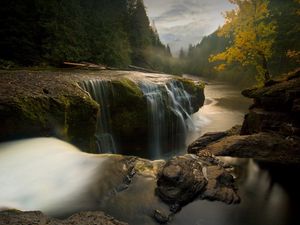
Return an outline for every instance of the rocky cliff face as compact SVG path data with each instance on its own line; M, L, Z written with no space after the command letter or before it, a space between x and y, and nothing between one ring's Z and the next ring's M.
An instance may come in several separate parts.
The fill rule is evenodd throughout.
M272 131L280 133L286 136L299 136L300 134L300 85L300 70L290 75L286 80L274 82L261 88L248 89L242 92L243 95L254 100L254 104L251 106L250 111L245 117L242 129L241 134L249 134Z
M137 152L148 147L149 140L156 129L168 138L178 139L178 137L170 137L182 130L172 130L175 123L183 130L187 128L185 122L189 115L198 110L204 103L203 84L186 79L162 74L158 75L135 72L117 71L102 71L53 71L49 72L29 71L1 72L0 95L0 115L2 122L0 129L0 141L12 140L22 138L45 136L55 136L72 143L88 152L96 152L97 141L113 137L120 146L125 146L124 151L131 150ZM152 110L158 109L165 110L159 118L153 118L148 112ZM162 121L170 126L161 132L159 127L150 127L156 122L162 125ZM100 86L92 86L87 90L83 84L91 84L99 82ZM98 93L105 95L105 101L101 102L97 100ZM144 84L155 87L148 92L142 88ZM103 138L96 132L100 131L105 134ZM174 95L173 91L178 91L178 98ZM100 88L104 81L106 89ZM188 101L182 100L184 96Z

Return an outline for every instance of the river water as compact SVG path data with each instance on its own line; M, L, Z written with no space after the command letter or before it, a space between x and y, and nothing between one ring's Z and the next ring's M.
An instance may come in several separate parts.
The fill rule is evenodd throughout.
M118 184L122 183L122 177L119 168L123 167L106 154L101 156L83 153L71 145L52 138L40 138L1 145L0 160L0 209L13 208L24 210L40 210L51 216L63 218L80 211L100 210L120 220L127 222L132 225L153 225L157 224L152 217L153 211L157 209L168 212L168 207L155 195L156 179L148 177L135 176L127 189L119 189ZM292 174L296 175L300 172L299 168L293 168L276 165L264 165L251 159L223 158L221 160L234 165L233 173L236 178L238 193L241 198L241 203L236 205L227 205L223 203L204 200L197 200L184 207L169 224L176 225L295 225L300 224L298 212L300 212L299 204L300 198L299 194L300 186L296 181L298 177L290 178Z
M229 129L236 125L241 125L250 105L251 105L252 100L244 97L241 94L242 88L237 87L223 82L219 82L206 80L202 80L206 83L205 90L205 101L204 106L200 108L198 112L192 115L193 120L195 125L195 130L188 135L186 142L188 144L195 140L205 133L209 132L224 131ZM185 77L195 80L198 80L199 78L192 76L185 75Z
M151 177L147 178L135 177L127 189L120 192L112 191L120 178L116 166L111 164L108 156L101 156L83 153L66 143L53 139L41 138L0 145L0 209L11 208L17 208L23 210L41 210L48 215L61 218L82 210L101 210L132 225L153 225L157 224L152 218L153 210L158 209L165 211L169 208L155 195L156 180ZM299 167L290 167L260 163L251 159L223 158L220 159L233 165L241 203L237 205L227 205L223 203L199 200L194 201L183 208L169 224L174 225L295 225L300 224L299 216L300 186L297 182L297 175L300 171ZM223 83L208 82L205 92L207 99L204 106L193 117L196 129L188 135L187 145L206 132L226 130L237 124L241 124L245 113L251 102L240 95L240 90ZM292 180L291 175L295 176Z

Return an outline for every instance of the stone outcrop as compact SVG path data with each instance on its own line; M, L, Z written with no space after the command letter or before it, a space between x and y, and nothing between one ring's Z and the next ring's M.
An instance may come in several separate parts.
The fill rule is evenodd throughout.
M260 88L247 89L242 92L243 95L254 100L254 104L251 106L250 111L245 117L242 129L241 134L251 134L261 132L275 131L285 136L300 136L300 119L299 115L300 89L300 69L290 75L287 79L275 82Z
M200 145L202 138L190 146L189 151L195 154L199 154L203 151L208 151L217 156L228 156L244 158L253 158L264 161L274 162L282 164L300 164L300 144L299 140L285 138L281 135L274 133L270 133L263 132L255 134L249 135L236 135L228 136L212 142L208 144L203 148L201 144ZM198 149L196 145L200 144Z
M180 82L186 90L191 95L191 101L192 113L196 111L203 105L204 97L203 91L204 87L203 83L196 82L186 79L169 75L157 75L127 71L83 71L77 70L67 71L1 71L0 96L0 115L2 122L0 129L0 142L23 138L45 136L54 136L74 144L86 152L96 152L95 135L97 127L97 116L100 112L99 108L108 107L111 114L108 122L112 128L112 131L120 146L127 145L127 149L136 150L142 150L147 142L148 134L148 127L147 100L139 85L140 82L145 80L162 86L171 81ZM103 80L109 82L112 88L109 101L105 106L101 105L93 99L89 93L79 86L83 82L92 80ZM170 116L173 112L170 109Z
M66 219L62 220L51 218L47 216L41 212L37 211L30 212L12 211L5 211L0 213L0 225L18 225L16 224L29 225L35 224L42 225L83 225L81 224L90 225L127 225L129 224L116 220L100 211L88 212L83 212L77 213Z
M54 136L70 142L78 146L83 150L89 152L93 152L94 146L94 135L96 128L96 119L99 106L81 90L75 82L72 82L68 76L63 76L59 73L48 73L28 72L18 71L16 72L1 72L0 95L0 116L1 120L0 133L0 142L5 141L23 138L50 136Z
M250 108L250 112L246 115L240 132L234 132L230 131L224 132L208 133L201 137L189 146L188 151L190 153L199 154L203 151L207 151L217 156L229 156L245 158L252 158L268 162L273 162L283 164L300 164L300 138L299 134L300 124L299 110L300 88L300 82L299 71L296 71L283 80L270 82L263 87L250 89L243 91L242 94L250 98L254 98L254 103Z

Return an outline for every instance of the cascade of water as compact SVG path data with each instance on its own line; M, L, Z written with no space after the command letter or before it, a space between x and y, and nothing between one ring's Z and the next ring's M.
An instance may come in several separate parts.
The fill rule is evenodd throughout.
M163 150L172 149L176 151L180 150L185 146L185 142L187 131L194 128L192 120L190 116L192 110L190 96L185 90L181 82L173 81L168 82L166 85L162 85L143 81L138 83L147 100L148 106L148 125L149 131L148 146L149 150L152 154L152 157L156 158L160 157Z
M111 119L110 114L110 100L112 89L111 82L107 81L97 80L89 80L81 82L81 87L90 94L93 99L99 103L100 107L100 112L97 120L98 122L97 127L96 138L97 148L99 153L116 153L116 147L112 133L110 123Z
M170 138L171 144L175 151L182 150L185 146L185 142L187 135L188 131L194 130L194 124L192 118L189 116L192 112L191 100L191 96L186 92L182 83L177 81L169 81L165 86L168 94L169 102L169 107L176 117L173 121L171 119L171 124L172 128L168 130L172 131Z
M153 83L147 82L140 82L139 85L143 93L147 97L148 113L148 128L149 132L148 141L148 147L153 157L159 157L161 150L161 144L164 138L166 138L165 113L165 106L164 101L163 94L159 85Z

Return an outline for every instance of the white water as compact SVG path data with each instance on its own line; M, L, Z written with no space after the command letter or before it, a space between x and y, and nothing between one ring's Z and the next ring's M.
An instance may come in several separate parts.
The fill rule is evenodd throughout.
M163 156L163 151L170 151L167 153L177 152L183 150L185 146L185 142L188 132L194 130L194 125L190 115L192 111L190 96L185 90L181 82L177 81L168 81L165 83L155 83L149 80L137 79L137 82L141 90L147 99L148 111L148 151L151 158L159 158ZM110 123L111 119L110 108L113 98L113 88L110 80L89 80L81 83L82 88L90 94L92 98L98 102L100 106L100 113L98 117L98 129L96 135L99 154L108 152L113 153L117 153L116 144L113 135Z
M111 102L110 102L112 90L111 82L106 80L105 81L99 80L88 80L81 83L82 88L90 94L93 99L99 103L100 107L100 112L97 119L98 123L96 136L96 140L97 148L99 153L116 153L117 151L110 123L111 120L110 107Z
M138 83L147 100L148 108L148 126L149 132L148 143L148 149L152 154L152 158L157 158L162 157L163 151L165 149L171 148L173 153L181 150L185 147L185 143L187 132L193 130L194 128L193 122L190 116L192 110L190 96L184 89L182 83L175 81L168 81L165 85L157 84L148 81L148 82L143 81Z
M114 190L121 181L117 167L123 168L107 155L100 156L87 154L80 152L74 147L64 142L50 138L38 138L8 143L0 145L0 208L15 208L23 210L40 210L51 216L61 216L65 217L80 211L100 210L128 223L134 225L153 225L157 224L151 217L153 210L157 209L168 212L168 206L162 203L155 194L156 180L140 176L134 178L128 189L118 192ZM272 225L276 224L281 225L299 224L299 219L295 213L297 208L290 214L299 198L293 199L297 195L299 186L295 186L296 191L293 197L272 178L269 172L259 167L257 163L251 159L241 159L225 157L222 161L235 165L234 172L237 178L238 192L242 199L239 205L227 205L223 203L199 200L190 203L174 216L174 220L169 223L175 225L198 225L202 224L209 225ZM297 222L291 223L292 218Z
M47 212L58 211L72 205L80 207L84 207L78 196L83 196L88 187L93 180L97 171L101 170L101 166L107 159L104 157L95 157L81 152L75 147L62 141L52 138L37 138L35 139L23 140L0 145L0 208L14 208L22 210L39 210Z

